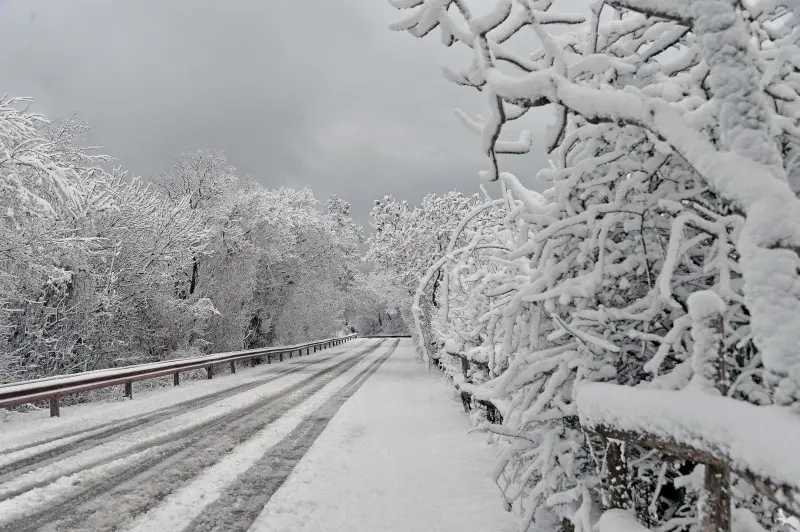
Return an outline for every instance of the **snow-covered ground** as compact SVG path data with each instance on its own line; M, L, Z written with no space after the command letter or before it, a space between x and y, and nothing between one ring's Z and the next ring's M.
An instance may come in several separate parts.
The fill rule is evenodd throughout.
M492 531L515 530L513 517L503 511L496 487L486 478L494 452L478 438L463 435L469 424L458 403L444 400L449 393L437 373L428 373L415 361L410 340L360 340L283 364L248 369L210 381L195 381L176 389L158 389L135 395L135 401L90 404L63 409L61 419L48 419L40 412L13 416L0 431L0 530L248 530L431 530Z
M415 361L411 340L404 339L395 353L341 409L267 505L251 529L264 532L361 531L426 531L497 532L517 530L517 519L503 510L500 493L487 475L493 464L495 453L478 434L464 435L470 424L458 400L452 397L452 388L442 384L440 373L427 371Z

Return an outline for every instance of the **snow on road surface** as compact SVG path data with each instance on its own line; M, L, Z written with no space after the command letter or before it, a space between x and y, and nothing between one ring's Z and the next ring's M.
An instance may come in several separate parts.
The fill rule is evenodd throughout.
M451 388L443 385L440 373L427 371L417 362L411 340L403 340L395 353L341 409L267 505L250 531L271 532L349 532L370 531L397 532L426 531L493 532L516 531L519 525L515 516L504 511L499 490L488 477L495 458L495 451L477 434L465 435L470 424Z
M362 339L282 364L252 368L210 381L197 381L181 388L153 390L124 403L97 403L64 409L61 419L46 419L39 413L15 416L0 429L0 531L47 530L317 530L428 530L493 531L512 530L514 520L502 510L497 489L486 477L494 452L478 440L464 436L468 423L436 377L416 363L410 341Z
M140 383L134 383L135 400L109 404L104 402L88 403L67 407L62 406L62 417L50 418L48 408L22 414L12 414L4 421L0 420L0 452L47 440L62 440L70 433L99 429L110 422L128 418L133 419L145 414L172 407L181 402L189 401L193 407L196 401L215 392L224 394L228 390L252 383L263 383L266 377L279 375L288 370L342 353L364 345L367 339L357 339L350 342L306 356L291 359L287 362L263 365L231 375L216 376L211 380L196 380L182 381L179 387L169 387L138 391L135 387Z

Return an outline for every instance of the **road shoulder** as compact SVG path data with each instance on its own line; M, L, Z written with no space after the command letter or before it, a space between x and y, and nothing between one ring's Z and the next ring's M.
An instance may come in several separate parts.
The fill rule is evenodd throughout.
M275 532L392 531L512 531L518 529L515 517L503 510L499 491L487 475L494 463L495 451L479 434L466 435L470 423L437 372L428 372L414 360L413 346L409 340L403 340L397 350L339 411L280 489L276 492L250 530Z

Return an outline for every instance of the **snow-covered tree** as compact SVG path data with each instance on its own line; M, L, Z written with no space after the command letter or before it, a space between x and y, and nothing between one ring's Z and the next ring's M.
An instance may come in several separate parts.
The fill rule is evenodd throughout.
M406 290L393 283L382 271L372 270L361 278L356 284L356 288L351 294L352 303L349 307L347 318L347 322L360 336L389 335L404 335L409 334L409 330L402 317L402 311L397 302L409 300Z
M400 309L408 329L415 333L419 330L413 326L414 320L422 320L426 325L421 329L422 335L415 340L427 346L433 341L429 334L431 314L440 307L440 287L444 277L442 269L435 269L432 281L424 286L424 295L414 304L414 295L419 285L419 280L430 266L444 257L451 233L461 220L478 202L478 196L465 196L457 192L451 192L441 196L431 194L424 197L419 206L411 208L406 201L398 201L389 196L376 202L371 213L373 232L369 239L370 246L365 259L372 263L388 284L396 288L397 298L391 303Z
M465 233L467 244L450 244L457 263L450 268L447 311L442 313L441 338L449 351L458 350L485 366L462 385L503 407L503 426L480 425L505 441L497 476L507 501L521 516L521 529L550 530L556 521L574 530L590 530L604 501L602 455L577 423L573 394L586 381L610 381L625 385L678 390L688 385L693 373L689 295L700 290L713 290L726 304L723 344L731 397L758 404L796 404L800 379L798 346L800 205L797 200L798 88L795 39L798 13L779 2L678 1L612 0L592 4L587 14L558 13L553 1L497 1L488 12L466 1L392 1L396 7L413 10L392 28L423 37L438 27L445 44L467 46L474 59L462 69L445 71L448 80L483 91L490 103L488 118L458 115L479 137L488 162L484 177L501 182L507 217L500 228ZM694 525L694 493L682 479L692 470L634 448L634 502L640 522L672 530L690 530ZM505 124L545 106L556 113L544 147L552 162L537 175L552 186L540 195L527 188L521 179L502 170L502 155L528 153L533 147L529 133L505 140ZM735 486L735 505L753 510L766 526L773 510L740 481ZM425 284L446 261L428 268Z
M48 124L44 118L28 112L29 100L2 98L0 102L0 204L2 215L0 222L0 325L4 341L2 360L5 378L12 379L59 364L59 359L75 347L76 338L62 334L61 327L82 270L94 254L98 242L85 230L97 216L114 208L115 202L102 170L97 168L97 158L72 146L71 138L80 128L71 123Z
M227 349L238 349L327 336L343 330L345 317L364 281L358 271L361 231L350 219L348 203L334 196L323 206L309 190L269 189L241 180L220 151L199 151L179 157L169 171L158 174L149 186L119 168L108 169L109 158L83 143L88 126L72 118L51 123L26 111L27 100L0 101L0 209L0 322L2 345L0 361L3 381L58 374Z
M352 288L359 259L357 249L360 239L360 230L353 225L348 214L349 207L339 199L341 210L328 211L316 200L309 189L296 190L283 188L271 191L251 182L247 187L230 192L214 223L215 237L208 257L203 258L208 274L199 284L199 294L213 300L223 315L216 322L213 336L219 349L251 347L307 338L335 332L342 327L344 299ZM316 319L319 328L312 327Z

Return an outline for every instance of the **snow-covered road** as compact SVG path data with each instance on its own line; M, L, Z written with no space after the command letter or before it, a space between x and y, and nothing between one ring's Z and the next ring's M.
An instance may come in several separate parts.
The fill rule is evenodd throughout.
M413 361L413 348L407 339L362 339L283 364L261 366L209 381L195 381L174 389L155 389L123 403L97 403L69 408L63 418L51 419L35 414L21 415L0 426L0 531L51 530L276 530L475 530L512 530L513 519L502 511L494 486L485 478L494 452L463 434L468 422L447 399L445 388Z

